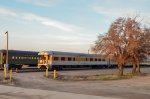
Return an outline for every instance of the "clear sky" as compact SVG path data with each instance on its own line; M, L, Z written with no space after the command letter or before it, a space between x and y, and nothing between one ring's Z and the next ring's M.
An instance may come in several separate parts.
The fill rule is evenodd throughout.
M116 18L120 17L140 15L142 22L150 27L150 0L0 0L0 49L4 49L5 47L6 36L5 33L7 30L9 33L9 49L28 50L34 51L53 50L61 51L78 52L82 52L87 53L90 46L94 44L94 42L99 34L106 33L110 25Z

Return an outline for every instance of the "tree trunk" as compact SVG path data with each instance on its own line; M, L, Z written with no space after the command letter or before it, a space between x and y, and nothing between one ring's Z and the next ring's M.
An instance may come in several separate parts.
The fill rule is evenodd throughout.
M123 76L123 65L118 65L118 71L119 69L118 73L118 76Z
M137 62L137 74L140 75L141 74L140 69L140 64L141 63Z
M136 73L136 65L137 64L133 63L132 72L133 75L137 74Z

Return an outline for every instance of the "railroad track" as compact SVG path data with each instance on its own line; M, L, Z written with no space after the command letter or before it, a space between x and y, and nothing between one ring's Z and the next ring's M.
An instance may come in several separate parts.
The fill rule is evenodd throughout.
M36 67L30 67L26 68L23 68L19 70L13 70L13 72L22 73L35 72L44 72L46 70L44 69L40 69Z
M44 72L47 70L45 69L40 69L36 67L23 67L22 69L18 69L18 70L13 69L13 72L19 73L23 73L34 72ZM63 68L63 70L56 70L59 71L72 71L85 70L94 70L97 68L94 69L87 67L83 68ZM3 71L3 69L0 69L0 71ZM99 70L100 70L100 69L99 68Z
M17 70L17 73L24 73L27 72L25 73L30 72L45 72L47 70L45 69L39 69L35 67L30 67L26 68L23 68L19 70ZM63 68L63 70L57 70L60 71L69 71L82 70L88 70L92 68ZM16 72L16 70L12 70L15 72ZM50 71L52 71L51 69Z
M44 72L46 70L44 69L39 69L36 67L28 67L26 68L19 69L17 70L13 69L13 72L19 73L23 73L34 72ZM0 71L3 71L3 69L0 69Z

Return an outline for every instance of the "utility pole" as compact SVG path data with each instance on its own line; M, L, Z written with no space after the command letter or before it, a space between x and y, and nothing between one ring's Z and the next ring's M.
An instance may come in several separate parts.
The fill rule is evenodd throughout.
M6 54L6 68L9 69L10 69L9 72L10 78L9 76L11 82L12 80L12 68L9 68L8 59L8 31L4 34L6 34L6 51L7 49Z
M8 67L8 31L4 34L6 34L6 64Z
M7 77L7 73L8 65L8 31L6 31L5 35L6 33L6 63L4 65L4 79L8 78Z
M89 51L90 53L90 49L88 49L88 54L90 54Z

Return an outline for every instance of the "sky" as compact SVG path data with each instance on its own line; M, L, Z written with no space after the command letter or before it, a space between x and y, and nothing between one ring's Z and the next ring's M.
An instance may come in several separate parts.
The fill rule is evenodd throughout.
M150 27L150 0L0 0L0 49L6 49L5 43L6 45L6 37L5 32L8 31L9 35L9 49L19 50L34 51L48 51L52 50L56 51L75 52L87 53L90 48L96 40L99 34L103 34L107 32L111 23L119 17L133 17L138 15L143 24Z

